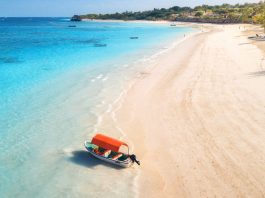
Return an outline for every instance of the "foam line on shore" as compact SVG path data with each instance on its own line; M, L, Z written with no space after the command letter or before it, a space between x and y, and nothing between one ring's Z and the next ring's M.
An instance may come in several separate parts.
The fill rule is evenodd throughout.
M139 80L137 77L131 81L126 89L123 90L119 96L113 103L111 106L112 108L117 105L117 107L112 110L111 113L112 120L114 121L116 129L122 134L122 137L127 137L125 132L124 131L119 125L117 121L116 115L117 113L121 108L125 100L127 94L131 89L137 82ZM201 32L196 32L190 34L184 38L180 39L177 39L177 41L173 42L173 44L169 47L168 48L158 52L148 58L148 61L154 60L155 59L167 52L173 49L183 42L187 39L200 33ZM133 189L135 193L135 197L139 197L139 183L138 181L141 173L141 169L137 169L137 173L135 177L134 178L133 187L134 185L136 189ZM151 64L146 66L143 69L143 70L156 66L153 64ZM132 148L132 152L134 149L134 145L132 141L128 140ZM146 59L145 57L143 62L146 62L147 57ZM141 72L138 72L138 75L141 75Z
M119 138L122 139L126 139L130 145L131 151L133 151L135 146L131 140L127 137L126 133L119 124L117 120L117 113L121 108L125 100L127 94L138 81L140 75L141 77L142 73L138 68L135 77L129 83L126 88L123 89L119 95L113 102L108 104L102 103L102 105L107 105L106 111L105 111L99 115L95 114L97 116L97 120L96 123L93 127L93 133L90 135L93 135L98 132L98 129L101 125L105 115L110 115L111 118L114 124L114 126L121 135ZM131 64L133 65L137 63L137 62L141 63L141 65L145 66L140 70L147 70L151 69L156 66L153 62L162 55L173 49L178 45L183 42L187 39L201 32L195 32L189 34L183 38L177 38L175 42L172 43L169 47L163 48L148 57L144 57L141 59L133 62L130 64L126 64L122 66L125 68L130 67ZM136 175L134 176L133 183L133 189L132 189L135 195L135 197L139 197L139 182L138 182L141 172L140 168L136 169ZM103 81L107 80L109 78L102 75L98 75L97 77L91 80L91 82L95 82L97 79L101 79Z

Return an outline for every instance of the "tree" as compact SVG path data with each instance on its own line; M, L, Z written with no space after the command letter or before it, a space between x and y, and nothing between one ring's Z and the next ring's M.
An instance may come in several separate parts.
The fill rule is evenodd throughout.
M204 15L204 12L202 11L197 11L195 15L196 17L200 17Z
M262 1L258 3L251 3L231 5L227 4L213 6L203 5L195 7L195 8L174 6L168 9L167 8L155 9L147 11L137 12L128 12L108 14L94 14L82 15L81 18L98 19L109 19L132 20L174 20L179 18L182 19L190 19L198 17L202 17L207 22L212 22L216 21L230 23L236 22L251 23L261 24L265 29L265 2Z
M258 14L253 17L253 22L256 23L261 24L264 29L264 33L265 31L265 10L262 11L262 12Z

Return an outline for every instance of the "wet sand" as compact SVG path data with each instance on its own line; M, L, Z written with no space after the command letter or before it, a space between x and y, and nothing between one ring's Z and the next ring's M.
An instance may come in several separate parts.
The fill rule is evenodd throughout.
M140 173L136 180L140 197L265 197L265 191L265 65L263 51L248 40L243 29L236 25L217 26L212 25L209 32L198 34L187 39L179 44L174 48L156 58L154 66L140 72L136 81L124 97L120 108L116 113L115 124L124 132L134 148L134 152L141 161Z

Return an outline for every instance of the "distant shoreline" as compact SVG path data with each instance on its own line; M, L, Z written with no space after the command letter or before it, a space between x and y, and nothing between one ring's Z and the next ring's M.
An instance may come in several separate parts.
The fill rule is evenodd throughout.
M93 21L96 22L121 22L138 23L145 23L162 24L175 24L179 26L181 25L185 26L189 25L254 25L261 26L258 24L240 23L216 23L208 22L184 21L178 21L160 20L153 21L149 20L127 20L109 19L82 19L82 21L87 22Z
M133 22L137 23L137 22L152 23L164 23L162 24L170 23L170 21L162 20L155 21L143 20L126 20L110 19L82 19L82 21L91 21L106 22Z

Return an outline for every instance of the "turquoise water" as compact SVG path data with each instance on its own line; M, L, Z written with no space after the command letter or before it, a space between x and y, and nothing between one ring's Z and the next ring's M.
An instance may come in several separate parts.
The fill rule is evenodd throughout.
M0 197L85 197L94 195L95 197L109 195L116 196L123 192L128 193L128 197L135 193L129 180L133 179L135 170L118 170L90 159L83 150L83 143L96 129L100 116L120 94L135 73L140 71L145 59L162 50L172 39L181 38L185 33L195 31L190 28L171 27L167 24L112 22L86 22L74 23L65 18L0 18L0 143ZM135 35L140 39L129 39ZM113 135L119 136L120 134L113 132ZM77 27L68 27L73 24ZM112 182L116 178L118 182ZM111 179L107 176L112 175Z

